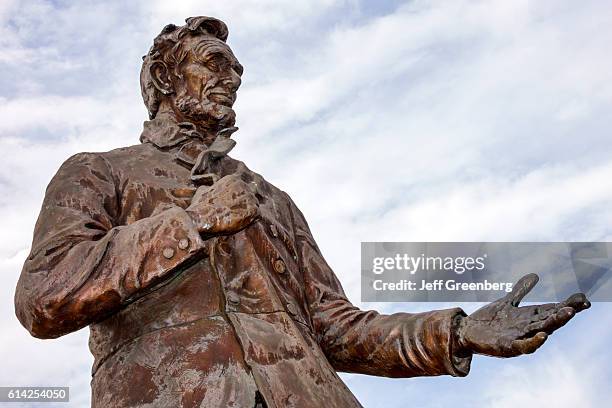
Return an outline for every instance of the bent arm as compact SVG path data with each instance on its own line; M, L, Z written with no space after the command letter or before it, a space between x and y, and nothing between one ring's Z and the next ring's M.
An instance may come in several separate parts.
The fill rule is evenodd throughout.
M179 207L171 207L162 212L127 225L115 225L119 207L115 184L108 163L99 155L83 153L73 156L64 163L48 186L41 211L35 229L31 253L24 264L15 294L15 306L18 319L33 336L44 338L58 337L110 316L138 296L197 258L197 254L202 252L204 244L196 228L185 211Z
M341 371L391 377L431 376L449 374L455 376L464 376L468 374L471 361L471 353L457 354L456 349L456 329L460 320L466 314L458 308L420 313L399 313L383 315L373 311L363 311L352 305L346 296L338 279L326 262L318 248L300 211L292 204L301 265L306 287L306 294L318 343L335 369Z

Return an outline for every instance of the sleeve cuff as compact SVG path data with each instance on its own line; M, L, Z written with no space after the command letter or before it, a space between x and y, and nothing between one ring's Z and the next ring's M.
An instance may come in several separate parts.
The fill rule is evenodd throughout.
M448 313L449 317L445 321L445 326L444 331L446 335L447 360L446 367L450 375L458 377L464 377L469 373L472 359L472 353L463 351L460 353L454 349L457 343L457 329L460 318L467 316L461 308L454 308L443 311Z
M455 328L459 318L466 315L461 308L453 308L420 313L413 316L414 325L410 334L413 340L404 342L408 347L406 354L412 357L415 366L420 368L417 375L450 375L458 377L466 376L470 369L471 353L458 355L453 348L456 343Z
M145 262L145 274L142 278L141 286L146 286L169 272L179 267L188 260L204 250L205 244L193 222L185 210L179 207L172 207L154 216L149 220L153 225L148 226L153 233L147 239L151 242Z

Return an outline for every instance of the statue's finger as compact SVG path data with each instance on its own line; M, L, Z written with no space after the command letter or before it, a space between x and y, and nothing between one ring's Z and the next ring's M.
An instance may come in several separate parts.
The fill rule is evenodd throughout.
M521 301L533 288L539 280L538 274L531 273L524 276L514 285L512 292L508 294L508 300L514 307L518 306Z
M563 307L567 306L573 308L577 312L587 309L591 306L591 304L586 297L584 293L576 293L568 297L564 302L559 303Z
M512 350L518 354L530 354L536 351L539 347L543 345L546 340L548 336L545 332L538 332L535 336L525 339L521 339L512 341Z
M533 311L534 316L534 320L543 320L552 314L558 312L563 305L559 303L546 303L548 304L543 304L531 306L527 306Z
M563 307L556 312L550 315L545 319L532 323L526 326L525 330L525 334L529 336L535 333L541 332L545 332L550 334L559 328L565 325L575 314L574 308L568 307Z

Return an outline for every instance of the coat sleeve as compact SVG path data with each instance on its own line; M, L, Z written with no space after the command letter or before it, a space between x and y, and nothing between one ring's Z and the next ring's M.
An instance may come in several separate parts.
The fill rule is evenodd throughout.
M300 267L304 276L306 297L317 341L334 368L339 371L391 377L431 376L449 374L453 376L464 376L469 373L472 354L458 355L453 350L455 328L459 318L466 315L460 308L433 311L422 313L397 313L389 315L380 314L375 311L364 311L352 305L346 296L338 279L326 262L315 242L304 217L295 204L291 202L293 212Z
M195 260L203 250L204 244L195 226L185 211L179 207L171 207L150 217L139 220L128 225L116 225L115 221L118 217L120 197L109 163L99 154L81 153L70 158L61 167L49 184L35 228L31 252L24 264L15 294L16 316L33 336L43 338L55 338L106 318Z

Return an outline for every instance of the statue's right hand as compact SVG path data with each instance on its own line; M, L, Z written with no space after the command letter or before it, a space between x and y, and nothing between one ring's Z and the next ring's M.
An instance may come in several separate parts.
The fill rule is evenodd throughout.
M255 186L244 182L238 175L229 175L220 179L212 186L200 186L194 195L190 205L186 210L196 225L200 233L204 235L226 234L238 232L253 222L259 214L258 203Z

